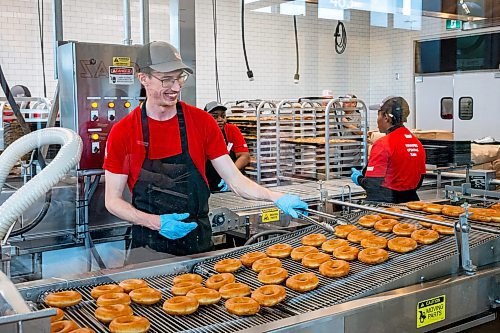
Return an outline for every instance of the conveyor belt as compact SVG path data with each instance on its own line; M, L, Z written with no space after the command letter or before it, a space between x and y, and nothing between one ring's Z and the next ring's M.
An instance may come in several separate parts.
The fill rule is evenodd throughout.
M272 207L275 207L272 202L249 200L244 199L231 192L212 194L209 199L209 203L210 211L219 208L226 208L234 212ZM318 182L310 181L304 183L281 186L270 188L274 191L298 195L303 200L307 202L318 202L320 198L320 193L318 189ZM353 184L349 177L344 179L331 180L323 182L323 188L328 191L329 197L335 197L340 198L344 194L347 198L348 194L347 184L351 189L353 194L357 194L365 192L362 188Z
M283 303L273 308L263 308L258 315L247 317L238 317L227 313L222 303L212 306L202 307L193 315L182 317L171 316L163 312L161 307L164 301L172 296L170 291L173 275L164 275L145 278L151 287L161 290L163 295L162 301L153 306L131 305L135 313L151 320L151 332L175 332L179 331L206 332L233 332L333 305L374 293L377 289L429 266L438 264L455 255L457 251L454 236L443 236L436 244L421 246L409 254L400 254L389 252L389 260L383 264L372 266L356 261L350 263L351 271L347 277L337 279L322 277L316 270L303 267L300 263L289 258L282 260L283 266L291 275L307 271L314 272L318 275L320 282L318 289L307 293L301 294L287 288L287 297ZM253 251L264 251L268 246L280 242L288 243L294 247L299 247L302 236L313 233L327 233L314 225L301 230L204 260L194 266L193 271L208 277L216 273L213 269L214 263L224 258L239 258L242 254ZM92 328L99 332L107 332L107 328L96 320L94 314L96 306L90 295L93 284L76 288L83 296L83 301L78 305L65 310L67 318L76 321L79 325ZM237 281L246 283L254 289L262 285L257 279L257 273L244 267L235 273ZM470 233L470 244L473 248L494 239L496 235L478 231ZM48 290L39 298L38 307L44 307L42 301L45 294L52 291ZM383 234L371 229L376 234L391 238L396 236L392 234ZM349 218L356 221L360 214L351 214ZM329 233L328 238L336 238Z

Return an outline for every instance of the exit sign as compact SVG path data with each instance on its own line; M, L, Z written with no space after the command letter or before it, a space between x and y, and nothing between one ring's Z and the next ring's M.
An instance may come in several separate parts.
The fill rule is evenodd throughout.
M458 20L454 20L448 19L446 21L446 30L450 30L461 29L462 27L462 21Z

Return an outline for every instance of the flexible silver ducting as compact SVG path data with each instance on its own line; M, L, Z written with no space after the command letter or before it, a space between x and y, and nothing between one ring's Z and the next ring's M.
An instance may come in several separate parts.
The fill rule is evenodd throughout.
M10 145L0 156L0 189L2 188L9 173L14 164L18 161L20 157L34 149L50 144L61 145L60 151L50 164L37 175L7 199L0 207L0 241L4 238L9 229L19 216L40 197L44 195L51 188L55 185L79 162L82 151L82 140L74 131L63 128L47 128L33 132L22 137Z

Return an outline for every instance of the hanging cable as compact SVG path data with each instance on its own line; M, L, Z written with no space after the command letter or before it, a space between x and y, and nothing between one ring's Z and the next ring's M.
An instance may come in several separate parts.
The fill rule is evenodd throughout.
M295 39L296 59L296 70L294 76L294 83L297 84L299 83L299 77L300 79L299 70L299 52L298 39L297 28L296 15L293 16L294 27Z
M45 65L44 44L44 18L43 13L44 11L43 0L42 0L40 5L40 0L38 0L38 19L39 35L40 39L41 57L42 65L43 85L44 97L47 97L46 76L45 71Z
M242 40L243 50L247 71L247 76L251 82L252 81L254 80L254 76L252 71L249 66L248 61L246 50L245 38L244 31L244 16L245 8L244 10L245 4L245 0L241 0L241 26Z
M342 54L345 50L347 43L347 36L345 28L343 22L339 21L336 27L335 34L334 32L335 42L335 49L338 54Z
M217 101L219 103L221 103L220 85L219 81L218 64L217 40L217 0L212 0L213 20L213 25L214 43L214 47L215 69L216 91Z

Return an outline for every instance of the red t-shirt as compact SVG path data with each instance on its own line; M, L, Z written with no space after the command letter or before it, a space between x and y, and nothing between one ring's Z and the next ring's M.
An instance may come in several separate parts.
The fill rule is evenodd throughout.
M146 153L143 141L141 122L141 110L139 106L127 116L113 126L107 140L105 158L103 168L111 173L128 175L127 185L132 190L138 178ZM228 153L222 134L216 122L211 115L204 111L188 104L181 102L185 119L189 154L196 167L206 181L205 169L206 159L212 160ZM180 154L182 150L179 132L178 116L165 121L160 121L148 118L150 136L149 159L160 159Z
M233 124L226 123L224 126L224 131L226 135L228 145L232 143L232 146L230 150L234 151L236 153L245 152L249 152L248 146L241 132L237 126Z
M366 172L365 177L384 177L383 186L387 188L399 191L411 190L416 188L420 181L421 177L426 171L425 166L426 156L425 151L420 141L405 127L400 127L375 142L372 148Z

